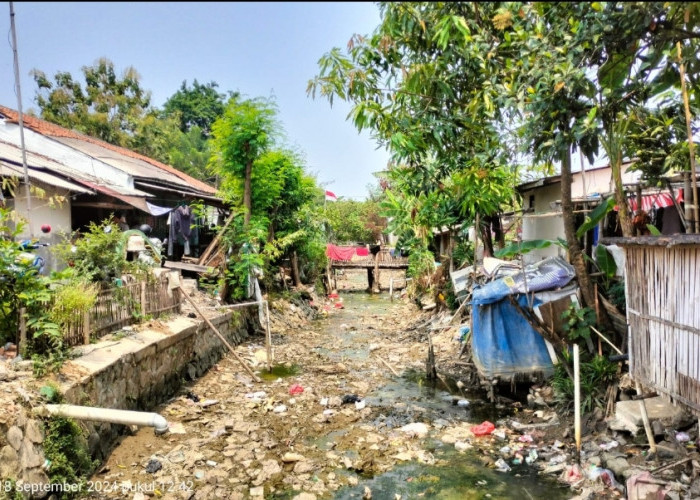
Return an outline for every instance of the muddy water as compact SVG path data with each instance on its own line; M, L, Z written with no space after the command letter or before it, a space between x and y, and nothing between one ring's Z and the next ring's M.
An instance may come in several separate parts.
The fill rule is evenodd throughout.
M420 463L407 463L398 465L389 471L374 477L363 477L357 486L343 488L333 494L336 499L361 499L366 487L370 487L374 500L393 500L399 495L404 499L422 498L449 499L536 499L545 498L552 500L570 498L571 491L550 477L538 476L537 470L527 465L513 466L509 473L501 473L482 464L478 451L457 452L454 447L437 440L427 440L425 447L442 465L428 465ZM450 380L432 382L425 379L425 373L407 369L402 376L372 390L365 398L368 406L381 409L380 416L372 423L390 428L397 428L412 422L428 422L437 428L461 422L480 423L487 419L494 422L513 413L511 408L497 406L484 400L480 394L462 391ZM336 349L319 348L322 354L336 361L349 361L367 358L373 332L363 324L354 329L358 311L363 318L369 316L379 321L391 315L393 305L386 294L372 295L361 293L342 294L345 308L337 314L317 322L316 329L336 340ZM314 442L320 448L331 449L334 441L344 435L344 431L337 431ZM470 402L465 407L457 403L461 400Z

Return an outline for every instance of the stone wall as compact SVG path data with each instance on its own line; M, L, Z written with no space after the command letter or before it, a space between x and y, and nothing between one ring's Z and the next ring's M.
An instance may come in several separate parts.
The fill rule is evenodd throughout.
M80 347L83 355L66 363L62 369L60 389L67 404L129 410L150 411L175 394L185 381L198 378L223 357L228 351L217 335L202 321L180 316L168 322L157 321L122 339L106 338L98 343ZM48 484L45 459L41 445L44 439L43 424L26 408L38 404L38 393L25 397L25 404L13 404L4 414L0 413L0 480L21 479L20 483L36 485ZM231 345L237 345L255 330L257 309L225 313L210 320ZM109 454L119 436L126 428L122 425L83 421L79 425L85 429L89 450L93 458L102 459Z

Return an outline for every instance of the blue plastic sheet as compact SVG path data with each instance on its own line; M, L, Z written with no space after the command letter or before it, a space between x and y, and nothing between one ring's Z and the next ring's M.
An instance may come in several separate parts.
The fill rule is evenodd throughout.
M539 372L547 376L553 374L553 365L544 340L508 300L504 299L498 302L483 305L473 304L472 309L474 333L472 337L473 362L482 376L489 378L497 377L508 378L514 375L530 374ZM525 295L521 295L518 300L521 306L527 307L527 299Z
M575 277L574 268L560 257L552 257L525 268L525 273L521 272L514 275L495 280L480 287L475 287L473 291L472 303L480 305L498 302L509 295L559 288L565 286Z

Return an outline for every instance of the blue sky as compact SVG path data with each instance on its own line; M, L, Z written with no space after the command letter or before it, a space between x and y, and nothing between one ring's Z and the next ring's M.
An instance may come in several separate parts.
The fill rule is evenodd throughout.
M104 56L113 61L118 72L131 65L141 74L141 87L152 92L152 104L159 107L186 81L190 84L195 78L201 83L216 81L220 91L236 90L248 97L275 97L288 142L305 153L309 172L315 174L320 183L340 197L364 200L367 184L375 183L373 172L385 169L389 156L367 133L360 134L346 118L350 108L346 103L336 101L332 109L326 100L312 99L306 95L307 82L318 73L317 60L334 46L344 48L353 33L370 34L380 21L378 6L370 2L87 2L14 2L23 109L37 109L35 103L36 85L29 74L32 69L43 70L51 79L56 71L67 71L83 84L81 68ZM0 12L0 33L7 33L6 42L0 50L0 104L17 109L10 29L9 1Z

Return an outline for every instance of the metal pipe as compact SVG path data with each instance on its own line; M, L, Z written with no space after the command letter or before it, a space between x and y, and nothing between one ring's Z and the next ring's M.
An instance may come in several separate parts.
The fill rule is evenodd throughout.
M50 416L48 415L67 417L83 420L106 422L127 425L147 426L154 427L155 434L164 434L168 429L168 423L165 418L156 413L141 412L135 411L80 406L63 404L57 405L46 405L34 409L34 413L43 416Z

